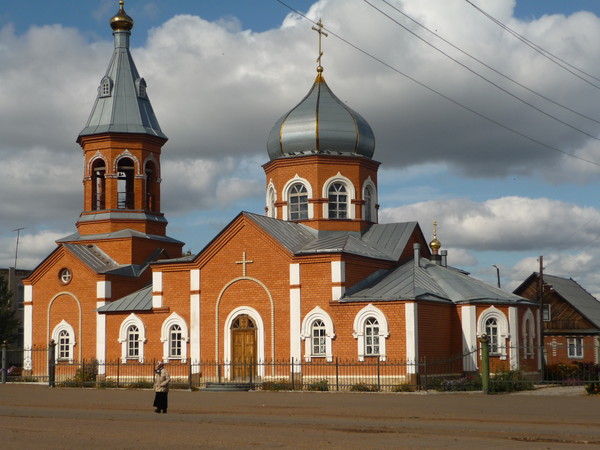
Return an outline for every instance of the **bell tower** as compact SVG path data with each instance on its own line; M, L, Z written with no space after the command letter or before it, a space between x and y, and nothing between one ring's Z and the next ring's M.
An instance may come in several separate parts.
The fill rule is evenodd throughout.
M166 236L167 221L161 210L161 151L168 138L161 129L148 96L146 81L139 74L130 52L130 36L135 21L124 11L124 1L120 0L118 13L110 19L110 24L114 38L114 51L106 72L100 82L95 102L87 122L77 139L83 151L84 159L83 181L84 189L83 209L77 222L77 233L59 242L96 244L109 254L117 253L121 264L140 264L160 249L165 257L180 257L183 243Z
M86 125L76 141L81 145L84 155L84 201L83 210L77 223L78 232L82 235L90 235L114 232L123 229L131 229L142 233L165 236L167 222L160 210L160 162L161 150L167 138L161 130L155 115L146 90L146 81L140 77L131 55L129 46L131 31L135 21L124 12L124 1L120 1L120 10L110 21L114 39L114 52L106 73L100 83L95 103Z

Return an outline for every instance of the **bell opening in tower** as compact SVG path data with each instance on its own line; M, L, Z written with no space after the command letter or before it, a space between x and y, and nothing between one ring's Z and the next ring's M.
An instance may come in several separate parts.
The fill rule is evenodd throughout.
M134 166L132 160L128 158L122 158L118 164L118 172L117 181L118 179L117 189L118 201L117 205L118 209L134 209Z
M156 166L152 161L147 162L145 167L146 181L145 193L146 197L145 202L145 209L149 211L157 211L158 195L158 186Z
M105 209L105 174L106 170L104 160L99 160L94 163L92 169L92 190L93 188L92 197L92 210L100 210Z

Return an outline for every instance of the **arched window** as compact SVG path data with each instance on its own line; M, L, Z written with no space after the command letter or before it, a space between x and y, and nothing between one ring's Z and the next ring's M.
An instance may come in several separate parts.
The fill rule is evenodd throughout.
M375 317L368 317L365 322L365 355L370 356L379 356L379 323Z
M273 186L269 186L267 193L267 206L266 204L267 212L267 216L272 218L276 218L277 216L277 212L275 206L276 198L276 194L275 190Z
M324 322L321 320L315 320L312 324L311 328L312 342L312 349L311 356L326 356L326 328Z
M490 352L490 356L497 356L503 360L507 358L507 348L506 341L509 337L509 332L508 321L505 314L500 310L493 306L491 306L480 314L478 319L477 328L478 337L484 334L488 335L488 343Z
M118 163L118 209L134 209L134 164L132 160L128 158L121 158Z
M58 360L67 360L71 359L70 337L68 331L63 329L59 334L58 341Z
M91 171L92 185L92 210L100 210L105 209L105 178L106 168L104 160L100 159L96 159L93 163Z
M368 222L373 222L372 206L373 198L373 194L371 186L367 186L365 189L364 194L364 198L365 204L364 209L365 213L364 216L364 220Z
M112 85L111 81L109 77L106 77L102 79L99 90L100 90L100 97L107 97L111 95L111 91Z
M183 362L186 362L188 349L187 342L189 341L188 328L184 319L176 313L172 313L163 323L161 331L161 341L163 344L163 360L166 361L169 359L179 359Z
M387 318L380 309L371 304L369 304L360 311L356 316L354 322L354 329L353 336L357 339L358 349L358 357L360 361L364 361L364 356L378 356L382 362L386 360L386 340L389 335Z
M491 317L487 319L485 323L485 331L488 337L488 343L490 355L497 355L499 351L499 341L498 324L496 318Z
M144 324L138 316L132 313L121 323L119 334L119 343L121 343L121 359L122 363L126 363L129 360L136 360L142 363L144 362L144 344L146 340L145 329Z
M328 194L328 203L329 219L346 219L348 216L348 197L346 188L344 184L340 182L335 182L329 187Z
M145 82L144 78L137 78L135 82L136 87L137 91L138 97L142 98L146 98L147 94L146 92L147 86L146 82Z
M53 329L52 338L56 344L55 361L68 361L69 363L73 363L74 359L75 333L73 328L69 323L63 320Z
M135 325L130 325L127 330L127 359L139 359L140 353L140 343L139 339L140 335L139 328Z
M324 358L329 362L333 361L332 346L332 341L335 337L333 321L327 312L321 308L317 306L305 316L302 322L301 329L301 333L300 337L305 341L305 351L304 358L309 363L313 357Z
M158 176L155 165L153 161L148 161L145 166L146 184L145 194L146 196L145 205L145 209L151 211L159 211L158 202L158 182L157 180Z
M169 333L169 358L180 358L182 351L182 332L181 328L178 324L174 324L176 325L171 326Z
M301 220L308 219L308 195L306 187L300 183L296 183L289 188L288 202L289 220Z

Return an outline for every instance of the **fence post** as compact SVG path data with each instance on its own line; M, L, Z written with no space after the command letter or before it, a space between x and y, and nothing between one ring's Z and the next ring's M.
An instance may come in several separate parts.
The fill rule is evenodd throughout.
M380 357L377 357L377 373L378 387L378 391L381 391L381 380L380 361Z
M336 391L339 391L339 368L338 357L336 357Z
M6 384L7 374L7 342L5 339L2 344L2 360L1 371L2 375L1 380L2 384Z
M481 367L482 389L484 394L488 394L489 392L490 371L489 362L489 352L488 337L485 333L480 337L481 351L481 358L482 360Z
M56 344L54 340L51 340L49 344L48 353L48 379L49 387L55 387L55 350Z
M290 370L291 370L290 374L292 391L296 390L295 389L295 383L294 374L295 368L294 363L294 359L293 356L290 360Z

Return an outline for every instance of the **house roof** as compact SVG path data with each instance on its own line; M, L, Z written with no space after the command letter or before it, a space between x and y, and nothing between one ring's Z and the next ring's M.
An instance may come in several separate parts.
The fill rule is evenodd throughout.
M443 301L457 304L468 303L515 304L536 304L517 295L507 292L471 277L464 272L457 269L436 264L425 258L421 258L419 266L410 261L392 270L382 270L348 289L340 301L344 302L357 301L385 301L414 299Z
M570 278L568 279L544 274L544 283L551 286L554 290L557 293L598 328L600 329L600 302L574 280Z
M97 309L98 312L102 313L113 312L136 311L146 311L152 309L152 285L149 285L116 301L110 303Z

